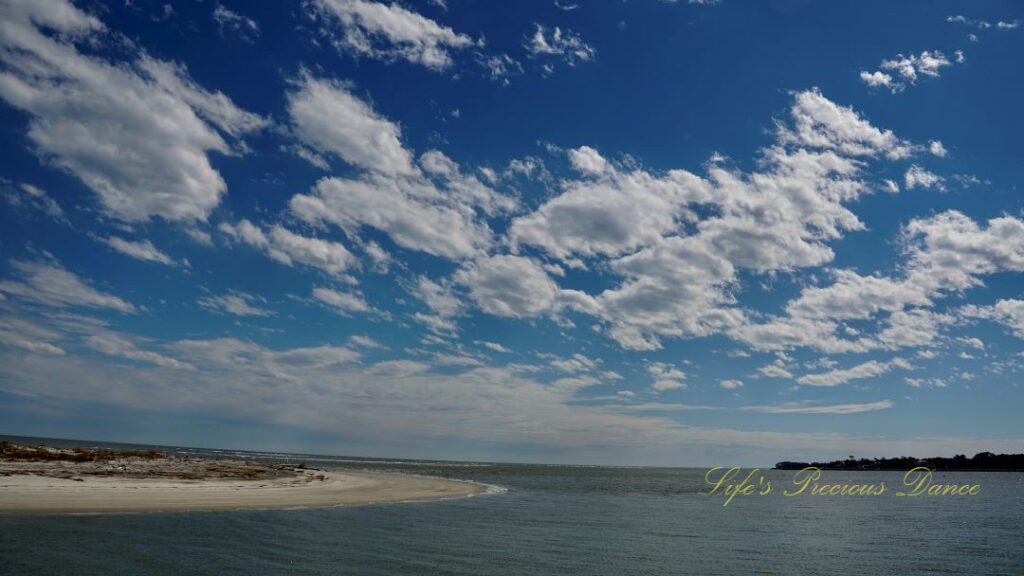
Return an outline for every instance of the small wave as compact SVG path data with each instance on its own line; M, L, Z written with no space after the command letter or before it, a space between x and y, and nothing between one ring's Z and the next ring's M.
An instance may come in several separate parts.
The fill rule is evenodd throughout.
M504 494L510 491L507 487L491 484L476 482L486 487L484 494Z

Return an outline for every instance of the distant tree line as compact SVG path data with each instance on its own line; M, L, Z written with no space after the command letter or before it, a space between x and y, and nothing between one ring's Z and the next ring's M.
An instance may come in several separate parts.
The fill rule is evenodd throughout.
M778 462L774 468L781 470L801 470L808 467L815 467L825 470L906 470L921 466L936 470L1014 471L1024 471L1024 454L994 454L990 452L981 452L970 458L962 454L949 457L916 458L912 457L877 458L872 459L864 458L857 459L852 456L844 460L836 460L829 462L802 462L786 461Z

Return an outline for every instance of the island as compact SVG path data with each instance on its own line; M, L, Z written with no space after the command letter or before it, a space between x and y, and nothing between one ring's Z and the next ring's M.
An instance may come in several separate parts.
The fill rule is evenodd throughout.
M864 458L857 459L851 456L844 460L836 460L828 462L802 462L786 461L778 462L774 468L780 470L801 470L808 467L813 467L825 470L899 470L906 471L916 467L924 467L937 471L1024 471L1024 454L994 454L990 452L981 452L969 458L962 454L951 457L938 457L922 458L910 457L876 458L872 459Z
M62 449L45 446L24 446L4 441L0 443L0 514L131 513L325 507L454 498L485 493L486 486L472 482L431 477L360 471L328 471L281 463L181 457L157 451L118 451L91 449Z

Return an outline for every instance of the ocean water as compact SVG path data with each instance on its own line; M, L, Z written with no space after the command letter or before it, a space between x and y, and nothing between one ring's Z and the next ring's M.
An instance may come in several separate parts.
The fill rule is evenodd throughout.
M811 496L782 497L781 489L792 489L793 472L765 471L774 491L766 496L738 496L726 507L723 497L705 495L705 469L462 464L334 458L262 453L258 457L332 469L370 469L434 475L473 480L495 486L488 495L454 500L323 509L194 513L33 517L0 517L0 575L176 575L180 574L339 575L622 575L629 574L756 575L1024 575L1024 473L936 473L935 482L980 484L982 492L972 497ZM822 483L882 483L896 489L904 473L824 471ZM183 453L201 456L255 458L254 453L179 449ZM69 445L110 445L78 442Z

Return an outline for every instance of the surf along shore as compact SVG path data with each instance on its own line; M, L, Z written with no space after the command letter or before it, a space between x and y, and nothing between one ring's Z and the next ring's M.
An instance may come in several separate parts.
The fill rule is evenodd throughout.
M158 452L123 452L24 446L0 441L0 514L129 513L325 507L452 498L484 493L487 487L475 483L437 478L384 473L327 471L274 463L179 457Z

